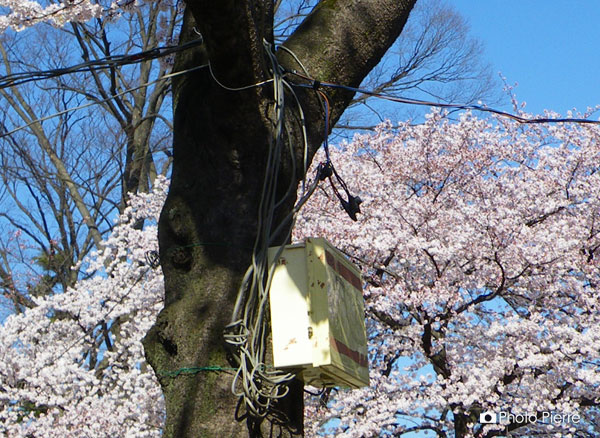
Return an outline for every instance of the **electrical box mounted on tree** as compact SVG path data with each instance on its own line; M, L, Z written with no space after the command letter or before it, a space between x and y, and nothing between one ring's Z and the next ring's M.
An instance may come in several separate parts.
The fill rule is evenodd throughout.
M344 386L356 388L369 385L367 348L361 278L358 269L340 252L323 238L308 238L304 242L286 246L277 261L273 260L278 248L269 249L270 262L276 264L270 289L270 301L274 367L293 370L305 383L318 387Z

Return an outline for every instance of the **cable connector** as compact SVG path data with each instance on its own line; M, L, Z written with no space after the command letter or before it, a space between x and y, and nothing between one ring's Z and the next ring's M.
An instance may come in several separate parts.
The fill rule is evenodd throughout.
M353 196L349 194L348 197L349 197L348 201L341 199L340 200L343 208L349 216L353 221L358 221L356 214L361 212L360 208L360 204L363 202L361 198L357 196Z
M360 197L351 195L346 184L338 174L330 160L325 161L327 162L321 162L318 167L317 176L320 181L324 181L325 179L329 179L330 184L337 198L348 215L353 221L357 221L357 213L361 213L360 205L363 201ZM345 193L348 199L347 200L343 197L333 181L332 176L335 176L342 189Z
M331 162L329 161L325 161L327 162L322 162L319 164L318 175L320 181L324 181L325 179L330 178L333 174L333 167Z

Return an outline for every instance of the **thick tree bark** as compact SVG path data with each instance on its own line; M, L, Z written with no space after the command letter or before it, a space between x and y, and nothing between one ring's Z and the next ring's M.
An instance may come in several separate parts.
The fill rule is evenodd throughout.
M248 435L246 428L234 420L237 400L230 392L232 376L228 371L200 371L194 374L182 373L175 377L165 374L187 367L229 366L223 344L223 328L228 324L241 278L249 264L257 227L257 214L268 149L272 142L274 121L271 84L238 91L224 90L204 69L174 81L174 156L171 188L159 222L160 259L165 278L165 306L144 342L147 358L159 377L164 392L167 410L165 437L235 437ZM294 52L315 79L356 86L376 64L400 33L415 0L323 0L286 43L286 47ZM220 83L230 87L241 87L270 79L269 64L262 41L272 41L272 2L189 0L181 40L198 38L197 30L206 43L198 50L179 53L175 68L184 69L210 63L212 71ZM297 89L307 120L310 158L315 153L324 137L324 113L314 90ZM295 385L282 408L288 413L293 430L284 433L302 435L302 385ZM331 106L331 123L338 119L352 98L353 93L327 90ZM287 106L286 125L300 158L304 147L299 132L295 104ZM297 181L302 177L300 159L295 174L288 159L280 178L283 194L293 176ZM301 70L294 59L280 50L278 54L280 64L288 70ZM290 211L295 200L291 196L278 212L279 217Z

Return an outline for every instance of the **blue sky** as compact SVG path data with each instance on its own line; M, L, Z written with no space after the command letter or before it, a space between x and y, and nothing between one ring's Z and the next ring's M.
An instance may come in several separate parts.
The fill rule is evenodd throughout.
M600 105L600 0L448 0L470 23L472 35L484 43L486 60L492 64L494 73L501 72L509 84L519 83L514 91L519 101L527 102L526 112L539 113L548 108L563 114L574 108L584 112L588 106Z

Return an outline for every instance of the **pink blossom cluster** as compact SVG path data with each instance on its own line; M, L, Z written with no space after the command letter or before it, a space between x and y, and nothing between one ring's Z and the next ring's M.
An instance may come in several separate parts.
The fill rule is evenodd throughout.
M518 124L502 119L480 119L466 112L455 122L434 111L422 125L382 125L372 134L361 135L331 152L333 163L351 189L364 200L358 223L350 220L326 185L315 193L298 220L294 238L322 235L348 254L363 269L372 384L360 390L331 392L328 400L307 400L307 433L348 437L422 435L482 438L508 425L481 424L478 416L486 411L533 415L549 412L580 420L560 423L532 422L513 431L561 437L599 435L600 367L600 320L598 289L600 278L600 133L597 127L569 124L547 126ZM157 249L156 222L165 197L166 181L159 179L152 193L134 196L101 250L86 261L89 276L64 293L38 299L36 307L7 319L0 328L0 434L10 437L160 437L165 407L156 378L144 360L141 341L162 306L164 284L159 269L152 267L146 254Z
M10 437L71 437L75 438L124 437L160 437L164 419L164 405L159 385L152 370L145 362L141 340L152 325L163 304L164 289L161 269L150 266L147 253L157 250L157 220L165 198L168 184L164 178L158 178L152 193L133 196L110 236L103 243L103 249L87 259L89 277L82 279L72 288L63 293L35 300L37 306L19 314L9 316L0 328L0 435Z
M309 432L343 437L390 436L429 432L428 436L483 437L509 425L481 424L479 414L490 411L540 415L544 412L575 415L578 420L559 424L532 422L513 430L559 437L600 435L600 294L600 131L597 126L569 124L545 125L521 125L506 119L479 119L467 111L453 122L436 110L421 125L383 123L374 133L355 136L353 141L331 151L332 161L351 189L364 200L358 222L351 221L328 188L316 192L302 212L295 230L295 240L310 236L326 237L362 267L370 349L371 386L360 390L333 392L327 405L308 399Z
M57 26L61 26L68 22L83 22L99 16L103 13L103 8L100 4L86 0L66 1L55 3L50 3L45 6L36 1L28 0L0 0L0 6L5 11L3 15L0 15L0 32L4 32L9 28L19 31L42 22L48 22Z

